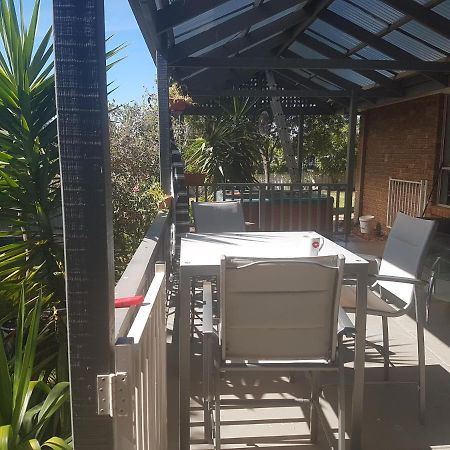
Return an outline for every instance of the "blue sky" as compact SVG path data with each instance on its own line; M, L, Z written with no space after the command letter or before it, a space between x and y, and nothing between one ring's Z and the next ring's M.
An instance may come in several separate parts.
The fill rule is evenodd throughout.
M154 92L156 88L156 73L153 61L144 41L127 0L105 0L105 9L106 35L115 35L110 42L111 47L125 42L128 46L122 54L127 58L111 69L108 74L109 81L114 81L117 88L111 95L111 99L121 103L137 100L140 101L146 91ZM40 20L40 30L45 30L52 23L52 0L42 0ZM31 10L34 0L24 0L24 5Z

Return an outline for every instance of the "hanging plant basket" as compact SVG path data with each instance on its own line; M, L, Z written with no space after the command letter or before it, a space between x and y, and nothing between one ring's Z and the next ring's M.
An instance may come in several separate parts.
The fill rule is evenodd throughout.
M186 99L182 98L169 98L169 108L172 113L180 113L184 111L189 104L189 103Z
M205 183L206 178L206 174L202 173L185 173L184 176L184 182L186 186L195 186L204 185Z

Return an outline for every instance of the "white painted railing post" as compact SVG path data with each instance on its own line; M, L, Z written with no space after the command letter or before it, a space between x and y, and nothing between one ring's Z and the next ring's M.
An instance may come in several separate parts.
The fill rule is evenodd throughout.
M129 409L126 414L119 414L116 407L114 416L116 421L116 448L123 450L167 450L167 383L166 360L166 316L165 311L167 291L166 286L166 269L164 263L156 263L155 268L155 275L146 295L143 303L139 308L132 322L130 329L122 336L118 337L115 348L116 352L116 371L127 373L131 399Z

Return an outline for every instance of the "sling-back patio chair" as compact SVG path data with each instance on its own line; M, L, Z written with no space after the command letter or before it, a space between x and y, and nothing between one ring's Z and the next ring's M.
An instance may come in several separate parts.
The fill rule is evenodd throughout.
M386 243L382 259L374 265L369 278L373 284L368 288L367 296L367 314L380 316L382 320L384 371L385 380L389 380L389 369L390 363L389 352L388 317L398 317L408 313L415 307L417 330L418 360L419 370L419 416L422 423L424 421L425 409L425 362L424 327L426 307L427 283L420 278L422 273L423 265L429 246L435 232L436 226L435 221L414 218L399 212ZM354 312L356 308L356 289L351 286L343 286L341 296L341 305L347 312Z
M344 374L342 352L342 337L344 333L353 333L353 325L339 305L344 259L342 255L289 259L262 259L222 257L220 271L220 322L215 332L212 314L212 292L210 283L204 282L203 359L203 373L205 428L205 437L208 442L214 441L216 450L220 449L220 397L219 374L231 371L274 370L284 372L302 371L309 372L311 381L310 418L311 441L315 442L317 438L319 414L323 419L323 412L319 407L320 385L319 375L321 371L333 370L338 373L339 404L338 408L339 428L339 449L345 449Z
M240 201L223 201L221 202L193 202L192 205L195 228L197 233L212 233L235 232L245 232L246 228L242 205ZM195 309L196 305L195 300L196 285L195 281L192 285L191 314L191 336L194 335L196 313Z
M224 201L222 202L193 202L192 204L195 228L198 233L212 233L235 232L243 232L246 230L242 204L238 201Z

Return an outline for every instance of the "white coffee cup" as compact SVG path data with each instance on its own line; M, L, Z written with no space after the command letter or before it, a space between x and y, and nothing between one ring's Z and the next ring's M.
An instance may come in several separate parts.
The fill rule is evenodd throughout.
M318 256L319 252L322 248L324 244L324 238L320 236L315 236L317 237L308 237L307 239L309 252L309 256Z

